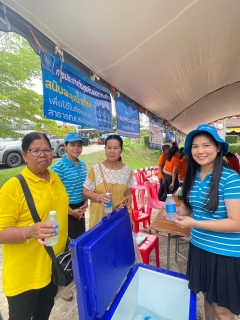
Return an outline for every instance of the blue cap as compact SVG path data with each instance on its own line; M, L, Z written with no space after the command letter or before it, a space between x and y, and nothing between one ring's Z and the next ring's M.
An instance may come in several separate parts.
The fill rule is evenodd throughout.
M68 142L81 141L84 145L85 143L85 142L80 134L79 134L75 132L72 132L68 133L64 139L64 142Z
M212 136L216 141L220 143L223 150L223 155L224 155L228 152L229 146L229 144L218 135L217 130L214 126L211 126L207 124L200 124L196 129L192 131L186 136L184 150L185 154L188 155L190 154L192 145L192 140L194 136L198 133L203 132L207 132L212 135Z

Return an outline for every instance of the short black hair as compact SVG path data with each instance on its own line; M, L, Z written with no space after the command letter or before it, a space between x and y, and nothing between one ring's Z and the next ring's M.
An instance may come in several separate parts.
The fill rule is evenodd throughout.
M170 146L167 144L166 144L162 146L162 149L163 153L166 149L170 149Z
M22 141L22 149L25 153L28 150L31 143L36 140L42 139L42 138L46 140L46 141L49 145L50 149L51 147L50 141L46 134L39 132L32 132L25 135Z
M174 156L177 151L179 151L179 148L176 146L172 146L174 147L171 147L168 153L168 157L167 160L170 161L171 161L172 157Z

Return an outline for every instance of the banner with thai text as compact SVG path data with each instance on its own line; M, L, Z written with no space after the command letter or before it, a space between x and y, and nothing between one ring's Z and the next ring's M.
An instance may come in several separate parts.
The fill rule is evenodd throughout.
M163 134L162 119L152 114L150 114L149 121L149 141L148 145L149 149L162 150L163 140Z
M169 130L167 129L165 129L166 144L169 144L170 146L171 142L171 135Z
M140 137L140 129L139 112L138 107L121 98L115 97L117 122L118 134L125 137L137 138Z
M166 144L172 145L172 142L175 142L175 136L174 132L170 131L167 129L165 129L166 139Z
M112 132L112 116L111 99L109 90L101 86L74 69L66 63L61 64L61 60L47 52L41 52L42 71L43 81L44 113L44 117L51 119L75 124L76 125L93 128L104 131Z

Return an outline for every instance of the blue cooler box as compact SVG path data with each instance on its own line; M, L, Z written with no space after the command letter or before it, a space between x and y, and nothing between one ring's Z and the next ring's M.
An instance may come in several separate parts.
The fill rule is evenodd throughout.
M78 238L71 245L71 250L75 283L76 283L79 320L105 319L122 320L138 320L155 318L157 320L196 320L196 295L188 289L188 282L184 275L140 263L135 264L135 255L130 220L126 208L115 211L108 217L103 218L100 223Z

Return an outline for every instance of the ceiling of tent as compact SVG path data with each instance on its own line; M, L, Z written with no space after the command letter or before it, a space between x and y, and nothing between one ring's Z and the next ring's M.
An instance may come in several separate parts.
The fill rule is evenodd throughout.
M240 56L240 0L97 0L33 0L2 0L1 2L25 19L41 33L47 37L50 43L58 45L68 57L75 59L95 73L102 79L130 98L158 116L166 120L175 128L186 133L201 123L208 123L224 117L240 114ZM8 28L16 22L8 14L7 9L5 16L0 19ZM25 32L29 34L29 29L25 28Z

